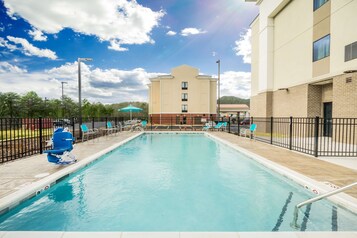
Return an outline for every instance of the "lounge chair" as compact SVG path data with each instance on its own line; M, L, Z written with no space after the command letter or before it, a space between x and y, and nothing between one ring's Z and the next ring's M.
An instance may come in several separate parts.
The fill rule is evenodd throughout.
M142 121L141 123L137 123L131 126L130 130L131 132L134 131L144 131L145 127L146 129L147 121Z
M147 120L146 122L145 120L141 122L141 124L144 130L146 129L147 125Z
M202 131L207 131L211 129L212 127L210 123L206 123L205 126L202 127Z
M241 129L240 134L240 135L245 137L249 136L250 138L254 138L255 140L255 132L257 128L257 125L255 124L251 124L249 129Z
M223 122L219 122L211 129L218 130L222 128L220 127L222 127L224 123Z
M52 149L48 150L45 150L44 153L47 153L47 158L49 162L57 164L69 164L77 162L74 155L70 153L73 149L73 144L74 140L73 135L69 132L62 128L57 128L54 133L52 139Z
M86 124L82 124L81 126L82 134L82 142L83 142L85 137L87 137L87 140L89 140L89 138L91 135L94 140L95 136L99 135L99 133L98 129L94 128L95 129L88 129L88 128Z

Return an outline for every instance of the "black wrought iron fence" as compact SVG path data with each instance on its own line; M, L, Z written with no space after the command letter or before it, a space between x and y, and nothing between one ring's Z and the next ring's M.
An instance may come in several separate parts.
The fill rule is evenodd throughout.
M77 138L77 142L80 142L81 134L80 128L78 120L74 118L68 119L59 118L55 119L49 118L0 118L0 147L1 151L0 156L0 164L5 162L14 160L36 154L41 153L45 150L50 148L50 145L47 145L51 138L54 130L58 127L68 127L71 132L73 133L75 138ZM90 128L107 128L107 121L111 121L112 125L117 125L125 118L83 118L83 122Z
M241 126L242 119L238 119L236 123L231 120L230 127L237 128L237 130L231 130L231 132L240 135L241 129L249 129L251 124L256 124L257 128L254 134L256 140L278 146L315 156L357 157L357 118L321 118L317 117L313 118L289 117L251 117L249 123Z

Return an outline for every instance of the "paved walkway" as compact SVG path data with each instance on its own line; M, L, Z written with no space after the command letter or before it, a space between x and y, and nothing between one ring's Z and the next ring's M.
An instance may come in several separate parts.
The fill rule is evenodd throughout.
M39 180L45 176L55 173L65 167L54 164L48 162L46 153L12 161L4 164L0 164L0 198L4 197L9 194L16 191L21 188ZM121 132L109 136L101 137L98 139L86 141L83 143L74 144L74 148L73 153L79 161L102 150L128 138L138 133L139 132Z
M272 161L311 178L317 181L328 182L341 187L357 181L357 170L330 163L325 160L316 159L315 157L310 156L271 145L235 135L222 132L209 132L220 138L228 141ZM346 193L356 198L357 198L357 187L350 189ZM353 165L357 164L357 157L354 162Z

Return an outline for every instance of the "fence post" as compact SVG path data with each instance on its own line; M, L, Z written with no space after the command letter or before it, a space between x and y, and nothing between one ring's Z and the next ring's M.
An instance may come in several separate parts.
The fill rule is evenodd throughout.
M271 136L270 140L270 144L273 144L273 117L271 117L270 133L270 138Z
M105 123L105 127L107 130L108 117L106 117L105 120L106 120Z
M238 136L240 136L240 117L238 112L237 119L237 128L238 132L237 130Z
M231 129L230 124L231 118L229 115L228 120L228 133L231 133Z
M151 130L152 132L152 126L153 122L152 119L152 115L150 115L150 120Z
M42 122L42 117L39 117L39 134L40 150L40 154L44 153L43 152L43 148L42 143L43 137Z
M314 134L315 140L314 155L316 157L318 157L318 145L319 129L319 117L317 117L319 116L315 117L315 130Z
M71 122L73 135L75 138L75 121L73 116L71 119Z
M292 150L292 134L293 122L293 118L294 117L290 116L289 123L289 150Z
M172 130L172 118L170 114L170 130Z
M254 123L254 119L255 118L251 117L251 121L250 125ZM253 139L253 135L254 134L250 133L250 139Z
M94 129L94 122L95 124L94 120L95 120L93 116L92 118L92 129Z

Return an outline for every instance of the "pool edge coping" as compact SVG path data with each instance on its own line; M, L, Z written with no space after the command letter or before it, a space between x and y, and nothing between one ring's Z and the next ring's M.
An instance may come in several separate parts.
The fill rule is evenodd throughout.
M30 184L0 199L0 216L6 213L10 210L24 202L38 195L43 191L49 188L59 182L64 178L74 173L87 166L98 159L102 156L109 153L117 148L122 145L127 143L146 132L141 132L112 145L107 148L100 151L81 160L50 175L44 178Z
M313 190L315 189L320 194L328 192L334 190L334 189L316 180L295 171L277 163L263 157L228 141L206 132L204 132L205 135L214 139L236 150L254 160L260 164L277 173L293 181L299 185L303 187L307 186ZM347 194L343 193L340 193L325 199L327 199L340 206L356 214L357 214L357 199Z

